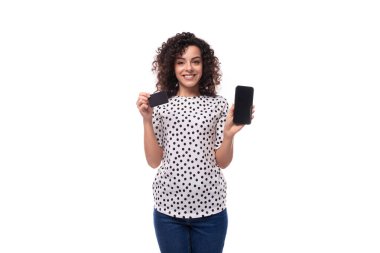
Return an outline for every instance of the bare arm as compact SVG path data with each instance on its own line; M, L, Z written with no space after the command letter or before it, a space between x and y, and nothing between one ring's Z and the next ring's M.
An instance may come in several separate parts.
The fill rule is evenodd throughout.
M243 127L245 125L237 125L233 123L233 115L234 105L232 105L232 106L229 110L227 115L225 124L224 131L223 141L219 149L218 148L215 152L216 161L219 167L223 169L227 167L231 162L233 158L233 142L235 134L240 131ZM253 105L252 112L252 118L254 117L253 115L255 111Z
M152 121L148 121L144 120L143 122L144 126L144 144L145 156L148 163L152 168L157 168L160 164L163 156L163 152L162 148L158 145L155 134L154 134Z
M216 160L219 167L223 169L227 167L231 162L233 157L233 137L228 136L224 136L223 141L220 147L220 148L215 151Z
M158 144L153 129L152 117L153 109L149 106L148 101L149 93L140 93L139 98L136 104L143 118L144 134L144 147L145 155L148 165L153 168L157 168L160 164L163 156L163 150Z

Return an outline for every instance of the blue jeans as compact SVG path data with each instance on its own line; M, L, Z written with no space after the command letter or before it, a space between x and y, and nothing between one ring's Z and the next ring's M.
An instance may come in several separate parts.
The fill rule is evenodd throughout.
M187 219L181 218L175 218L161 213L154 209L154 225L157 239L161 253L222 253L227 230L228 220L226 209L219 213L210 216L199 218L191 218Z

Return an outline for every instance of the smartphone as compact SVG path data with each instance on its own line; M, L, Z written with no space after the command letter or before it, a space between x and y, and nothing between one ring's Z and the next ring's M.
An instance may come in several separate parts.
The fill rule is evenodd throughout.
M252 106L253 102L254 88L249 86L236 86L235 93L234 110L233 117L233 121L234 123L239 125L244 124L250 124L251 122Z
M168 97L166 92L165 91L162 91L151 94L151 95L148 100L151 107L154 107L163 104L168 103Z

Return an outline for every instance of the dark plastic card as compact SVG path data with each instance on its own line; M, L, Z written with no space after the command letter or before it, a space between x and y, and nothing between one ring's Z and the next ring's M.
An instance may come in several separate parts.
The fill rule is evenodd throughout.
M151 95L148 100L149 100L149 104L152 108L153 107L163 104L168 103L168 97L166 92L165 91L161 91L156 93L151 94Z
M236 124L250 124L251 122L252 107L253 101L254 88L249 86L237 86L235 92L234 114L233 118L233 122Z

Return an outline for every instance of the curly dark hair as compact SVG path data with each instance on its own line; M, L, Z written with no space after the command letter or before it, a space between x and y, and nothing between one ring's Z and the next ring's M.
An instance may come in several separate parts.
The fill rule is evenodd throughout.
M152 64L152 71L157 73L157 80L156 87L158 91L166 91L169 97L175 96L179 88L176 84L178 83L175 73L174 68L176 57L182 55L188 46L196 46L200 49L203 66L202 76L199 82L199 91L201 95L212 96L212 97L216 96L216 86L220 84L221 79L220 64L218 58L214 55L214 51L206 41L196 37L194 34L187 32L179 33L170 38L157 49L157 54Z

